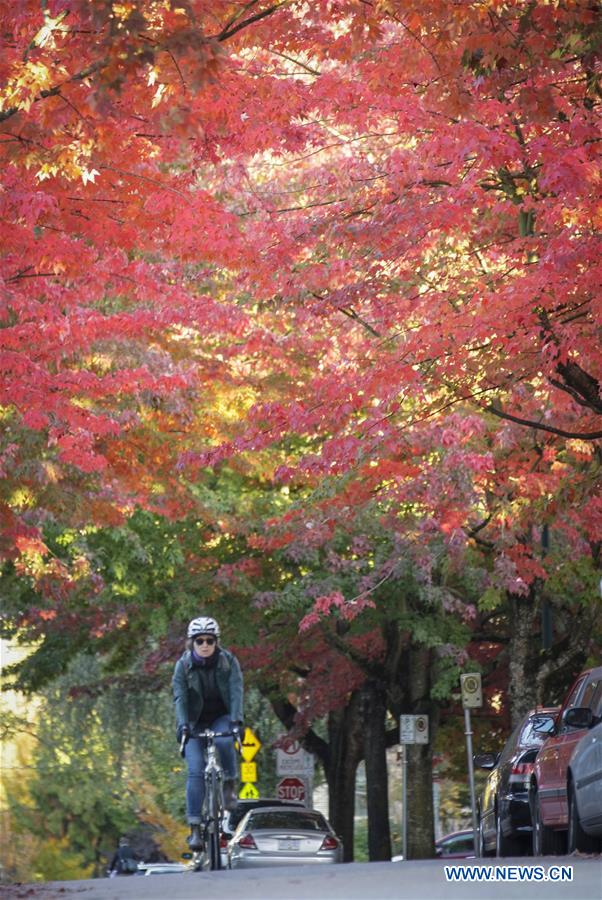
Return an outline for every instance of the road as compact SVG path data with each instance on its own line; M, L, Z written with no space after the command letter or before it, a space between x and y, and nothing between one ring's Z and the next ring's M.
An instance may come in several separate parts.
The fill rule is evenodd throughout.
M221 900L228 897L240 900L545 900L602 900L602 858L564 857L559 858L502 860L496 862L506 867L539 866L548 874L552 866L573 866L572 882L537 881L533 882L446 882L444 863L439 860L352 864L321 868L304 866L271 869L159 875L148 877L137 876L84 881L4 886L0 887L3 900L130 900ZM460 860L453 864L475 866L491 865L490 861ZM506 873L510 878L515 876L515 870L507 868Z

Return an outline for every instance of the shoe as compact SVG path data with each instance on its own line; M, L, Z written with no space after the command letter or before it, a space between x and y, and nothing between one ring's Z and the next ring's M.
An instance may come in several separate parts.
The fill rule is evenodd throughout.
M204 844L201 834L201 829L200 824L191 824L191 832L188 838L188 843L190 850L195 851L203 850Z
M236 806L237 800L235 783L234 779L224 780L223 791L224 807L226 811L231 812Z

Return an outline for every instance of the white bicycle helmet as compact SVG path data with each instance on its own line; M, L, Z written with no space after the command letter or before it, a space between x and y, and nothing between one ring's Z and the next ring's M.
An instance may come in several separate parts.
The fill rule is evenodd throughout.
M187 636L189 639L202 634L208 634L215 635L216 639L220 637L220 629L216 620L210 617L202 617L204 616L193 619L188 625Z

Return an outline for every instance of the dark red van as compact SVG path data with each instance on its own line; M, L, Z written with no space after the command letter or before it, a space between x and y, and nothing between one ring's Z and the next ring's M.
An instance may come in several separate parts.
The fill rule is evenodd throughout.
M540 855L567 853L568 806L567 795L567 767L577 744L590 728L602 719L602 666L580 673L569 691L556 718L554 732L545 742L536 757L530 788L530 802L533 832L533 855Z

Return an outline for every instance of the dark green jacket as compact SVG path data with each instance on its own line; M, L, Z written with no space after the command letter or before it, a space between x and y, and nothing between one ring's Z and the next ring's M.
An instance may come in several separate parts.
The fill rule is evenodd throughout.
M204 703L202 681L199 669L192 666L192 651L185 651L176 664L172 681L177 727L187 724L193 730L197 725L202 713ZM219 657L216 669L216 683L230 717L234 721L243 721L243 678L241 669L237 659L232 653L220 647Z

